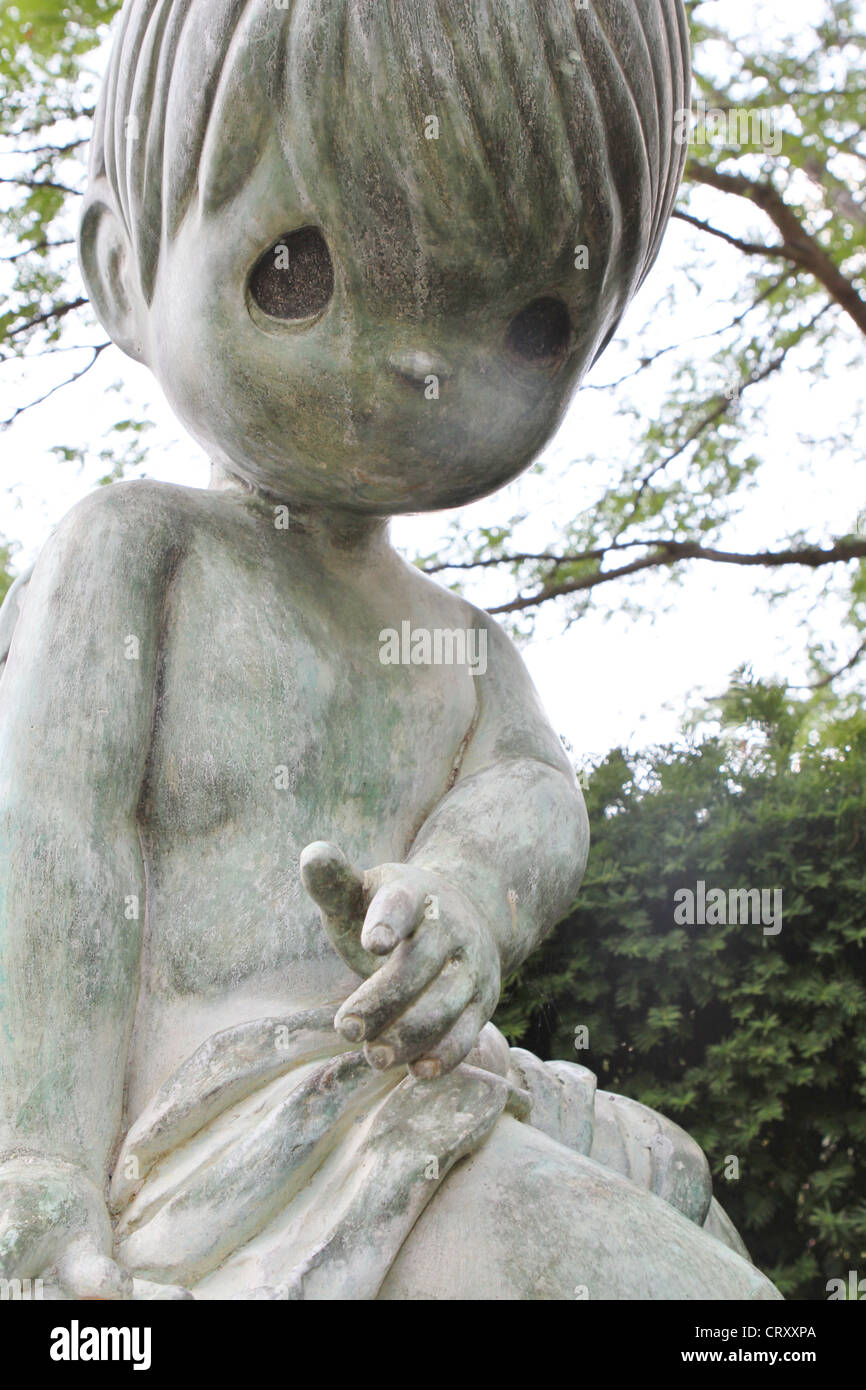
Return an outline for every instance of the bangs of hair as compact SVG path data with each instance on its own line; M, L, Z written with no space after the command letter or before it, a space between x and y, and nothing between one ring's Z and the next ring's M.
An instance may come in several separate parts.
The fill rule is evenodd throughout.
M402 275L408 295L423 293L424 246L446 247L451 266L503 258L524 265L586 243L601 287L613 283L612 317L618 319L658 253L682 173L686 150L675 139L676 113L688 105L690 81L687 26L681 0L588 0L584 9L567 0L288 0L279 9L273 0L126 0L97 118L91 166L92 181L106 180L135 250L143 291L151 299L162 246L174 236L195 199L209 213L239 193L275 129L300 195L321 214L340 219L371 266L390 262L389 285ZM426 138L429 117L439 122L439 139ZM393 247L405 249L395 267Z

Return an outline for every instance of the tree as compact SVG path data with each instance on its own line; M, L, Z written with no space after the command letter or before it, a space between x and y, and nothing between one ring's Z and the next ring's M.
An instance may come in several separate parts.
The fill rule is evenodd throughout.
M581 904L510 987L499 1016L505 1029L546 1055L571 1055L575 1025L588 1024L592 1049L585 1058L605 1083L656 1105L692 1129L709 1153L723 1197L754 1251L787 1293L824 1297L824 1282L865 1257L866 1217L862 1203L863 995L863 778L866 744L862 718L835 693L866 651L866 514L834 533L815 532L809 516L795 533L767 535L762 546L737 545L738 509L771 460L771 444L756 445L767 404L792 378L819 384L830 363L849 371L863 364L866 142L862 72L866 22L856 0L824 0L824 22L770 48L712 25L706 0L690 0L699 118L668 253L672 281L655 305L644 299L636 331L587 384L625 424L626 448L594 461L600 483L546 543L521 543L529 520L524 513L475 533L457 526L445 551L422 562L455 583L497 576L491 608L527 632L536 613L554 604L570 622L590 603L646 604L642 583L653 572L675 577L694 566L749 567L756 575L821 577L820 633L810 642L813 692L797 707L784 690L741 683L725 706L738 738L704 738L646 756L612 753L588 784L595 843ZM68 400L109 347L83 295L74 259L74 231L96 89L98 52L121 0L17 0L0 11L0 369L23 374L34 364L56 374L35 392L25 385L5 419L6 443L39 402ZM673 893L702 877L731 887L783 886L786 924L777 939L729 927L693 932L672 922ZM813 441L817 480L842 450L862 460L857 402ZM139 420L123 420L97 458L104 481L142 463ZM684 294L711 311L700 291L732 281L726 312L688 341L676 329ZM69 468L93 453L93 441L64 439L56 450L58 468ZM826 638L832 595L844 595L849 628L842 642ZM0 598L9 584L12 545L0 544ZM723 1178L726 1153L740 1157L740 1183Z
M851 373L863 365L866 342L866 132L863 69L866 12L853 0L825 0L825 20L813 31L796 24L788 41L765 50L759 39L744 40L703 20L708 4L690 0L697 98L684 190L674 218L691 235L677 239L677 281L704 290L699 302L718 325L683 342L666 326L679 301L671 291L644 319L620 374L602 365L585 390L607 392L620 417L630 414L635 422L623 464L612 458L580 458L584 477L593 467L604 482L589 505L540 548L518 543L528 513L468 534L458 522L444 551L424 558L423 568L461 584L492 572L509 577L512 593L489 606L526 633L543 605L558 604L569 622L594 602L642 605L641 580L654 570L677 575L687 566L748 567L794 585L804 573L826 576L817 611L826 616L829 596L845 592L850 635L841 643L814 640L810 655L816 684L851 671L866 651L863 560L866 555L866 510L851 516L846 532L816 535L809 515L794 534L771 536L756 549L736 544L737 510L772 454L772 440L762 440L762 414L769 391L822 380L829 360ZM863 460L858 401L853 400L847 418L833 419L826 434L813 440L815 489L821 488L842 448ZM736 292L723 317L712 301L719 283L723 302L733 280Z
M866 883L863 837L866 829L866 717L838 717L819 741L783 689L742 680L723 701L724 734L634 757L615 750L589 778L587 796L594 842L585 881L575 910L508 985L496 1021L509 1036L546 1057L569 1057L594 1069L602 1087L632 1096L670 1116L695 1136L710 1160L717 1195L740 1229L754 1258L788 1297L824 1299L827 1282L863 1265L866 1237ZM679 924L676 907L701 881L710 889L781 891L781 931L764 934L769 917L734 925Z
M0 315L0 369L18 366L22 397L0 422L0 429L7 431L27 412L81 381L109 346L83 293L75 259L75 223L77 203L84 181L87 150L98 79L90 64L122 0L18 0L0 10L0 240L6 253L0 259L0 276L6 307ZM27 385L27 367L35 360L42 367L51 360L56 366L51 383L34 394ZM56 450L60 465L82 460L91 441L73 447L66 442ZM109 450L109 469L119 473L117 454L126 441L118 441L118 450Z
M824 0L824 19L813 31L796 22L788 39L770 44L732 34L735 12L725 12L725 29L705 17L719 12L709 0L686 0L693 29L698 113L677 221L676 272L660 304L644 310L638 332L585 389L610 395L612 413L634 423L622 458L580 459L603 480L587 504L542 545L521 545L527 514L469 533L458 522L444 548L420 563L457 585L497 574L490 608L526 633L540 608L555 603L569 622L592 602L641 607L646 600L642 581L655 570L675 577L691 566L746 567L792 585L815 573L824 579L817 627L832 595L845 594L849 632L840 643L818 632L809 649L816 684L853 670L866 650L863 563L866 552L866 513L851 517L846 531L832 534L813 531L810 516L794 534L767 535L765 546L737 546L736 509L765 469L769 451L755 447L768 394L782 389L799 372L818 382L829 358L862 366L866 315L863 275L866 253L866 140L861 69L866 36L863 0ZM74 261L74 222L97 83L93 62L121 0L21 0L0 12L0 144L6 200L0 211L0 238L11 248L4 262L8 306L0 318L0 368L50 359L57 369L47 386L21 398L0 424L11 429L37 402L71 391L109 348L84 298ZM675 313L685 286L710 285L729 274L736 267L735 293L726 320L686 342L664 326ZM103 482L143 463L142 421L126 419L98 455ZM843 448L861 459L856 401L848 415L814 443L816 480ZM93 457L93 440L65 441L55 449L59 468ZM605 378L616 359L623 371Z

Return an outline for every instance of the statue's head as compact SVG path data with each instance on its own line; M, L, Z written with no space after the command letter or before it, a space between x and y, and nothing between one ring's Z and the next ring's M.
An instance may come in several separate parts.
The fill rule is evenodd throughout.
M683 168L676 113L688 104L688 41L681 0L126 0L97 119L80 242L83 269L96 311L116 343L152 368L178 415L216 463L246 484L294 503L382 515L455 506L494 491L529 465L552 434L581 379L609 339L658 251Z

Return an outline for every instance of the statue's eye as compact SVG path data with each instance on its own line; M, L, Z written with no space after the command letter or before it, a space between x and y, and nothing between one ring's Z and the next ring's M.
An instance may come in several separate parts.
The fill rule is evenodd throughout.
M532 302L513 319L508 332L508 344L511 351L528 363L543 366L555 364L565 356L570 342L571 328L568 310L562 300L554 297L543 297Z
M332 299L335 281L333 262L326 242L320 230L313 227L306 227L284 235L259 259L250 276L249 293L256 305L269 317L282 320L305 320L320 314Z

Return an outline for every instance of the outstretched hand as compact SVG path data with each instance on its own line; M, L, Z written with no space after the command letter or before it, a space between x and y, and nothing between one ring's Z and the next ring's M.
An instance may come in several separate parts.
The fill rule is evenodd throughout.
M337 847L320 841L307 847L301 857L301 878L306 890L320 908L324 928L341 957L354 971L368 978L340 1008L334 1024L349 1043L362 1043L370 1065L379 1070L406 1063L414 1075L428 1081L455 1068L474 1046L481 1028L489 1021L498 1001L500 985L499 954L491 929L470 899L442 874L406 864L386 864L362 873L355 870Z

